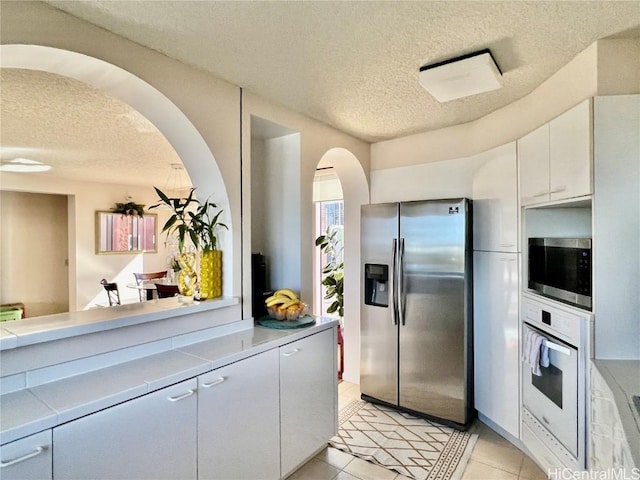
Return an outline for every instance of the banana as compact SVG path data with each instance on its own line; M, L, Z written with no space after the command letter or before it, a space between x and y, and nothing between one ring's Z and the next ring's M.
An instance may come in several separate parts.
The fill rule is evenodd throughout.
M265 302L266 306L269 307L274 306L272 305L282 304L291 300L286 297L282 296L275 296L275 295L266 299Z
M280 306L281 309L285 309L293 305L299 304L300 303L298 299L290 299L284 303Z
M280 289L275 292L274 296L278 297L279 296L284 296L290 299L291 300L298 300L299 298L297 294L297 293L292 290L287 288L282 288L284 289Z

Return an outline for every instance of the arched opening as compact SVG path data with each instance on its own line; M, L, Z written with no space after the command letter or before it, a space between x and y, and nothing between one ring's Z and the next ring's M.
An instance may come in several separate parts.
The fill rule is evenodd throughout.
M343 217L344 281L344 369L343 378L350 383L359 383L360 305L360 209L361 205L369 203L369 192L368 181L360 163L351 152L343 148L334 148L329 150L323 155L318 164L321 170L317 170L318 177L322 178L322 172L333 171L342 190L343 212L339 206L332 209ZM318 291L322 276L320 261L315 261L313 270L314 280L314 292ZM321 299L314 297L314 305L321 305ZM315 222L320 233L321 223L317 217ZM321 208L316 205L316 212L321 212Z
M108 94L129 105L152 123L165 137L180 158L198 190L198 196L203 199L211 197L226 213L224 222L229 226L229 231L220 231L220 244L225 256L228 260L223 262L224 274L224 295L233 296L233 248L230 204L223 178L217 163L210 149L196 128L186 116L173 102L157 89L137 76L119 67L99 59L75 52L48 47L33 45L2 45L0 52L2 59L2 67L43 71L68 77L87 84ZM76 304L76 282L81 280L81 276L70 275L69 284L70 302ZM80 261L88 261L72 254L74 245L71 245L69 259L69 271L75 271ZM74 241L71 234L75 234L75 226L69 225L70 242Z

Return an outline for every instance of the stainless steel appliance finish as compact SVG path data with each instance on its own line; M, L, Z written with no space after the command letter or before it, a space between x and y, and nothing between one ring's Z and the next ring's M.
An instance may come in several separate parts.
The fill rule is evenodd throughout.
M528 259L528 288L540 294L590 311L592 307L592 284L591 277L592 273L591 238L529 238L528 243L529 252Z
M362 272L373 264L388 265L390 274L389 284L391 301L387 307L372 304L366 297L361 310L361 391L366 398L461 425L467 424L472 418L472 357L471 353L472 285L471 204L466 198L363 206L362 211Z

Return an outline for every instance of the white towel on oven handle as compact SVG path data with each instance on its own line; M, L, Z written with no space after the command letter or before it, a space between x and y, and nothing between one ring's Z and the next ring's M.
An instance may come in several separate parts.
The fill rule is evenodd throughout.
M541 365L546 367L548 364L548 350L545 344L545 337L526 327L525 339L524 339L522 355L522 361L530 366L533 374L537 376L541 376ZM546 365L543 362L546 362Z

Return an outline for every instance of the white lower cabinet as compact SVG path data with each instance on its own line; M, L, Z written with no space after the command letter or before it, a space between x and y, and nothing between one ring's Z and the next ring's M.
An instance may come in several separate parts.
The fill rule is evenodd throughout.
M44 480L52 478L52 435L51 430L47 430L4 445L0 447L0 478L4 480Z
M336 328L331 328L224 366L199 376L128 401L0 447L1 466L0 478L9 480L18 479L145 479L255 480L284 478L324 446L337 430L337 359Z
M482 252L474 252L474 384L475 406L478 411L514 437L519 439L519 373L520 363L519 359L518 284L518 254L512 253Z
M281 452L281 473L284 478L317 451L322 448L337 431L337 414L336 341L334 328L307 337L279 348L280 360Z
M277 479L280 475L279 355L276 348L218 369L200 376L198 382L198 476L200 480L221 479Z
M54 478L59 479L195 479L197 474L196 444L197 380L192 379L73 421L53 429L53 470Z

